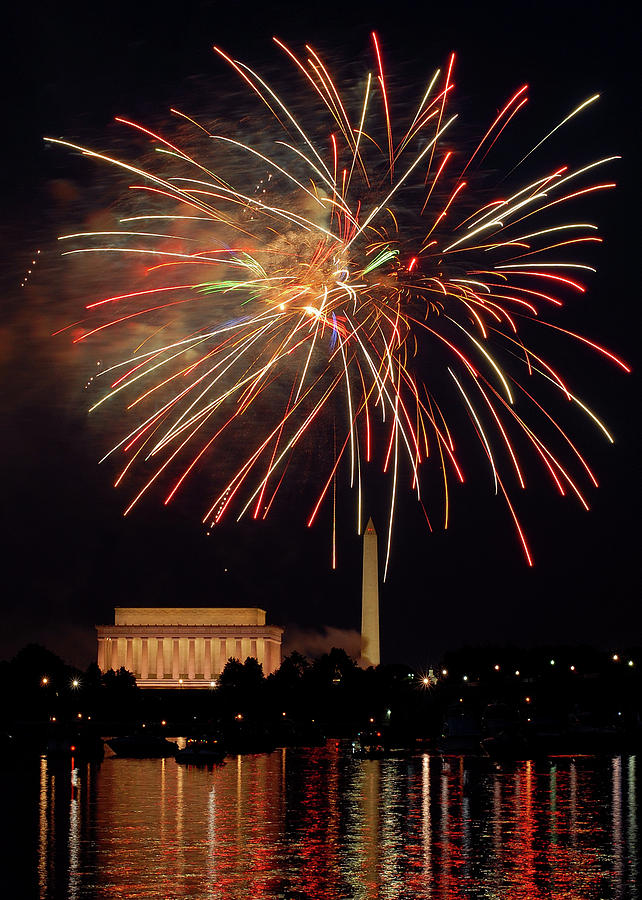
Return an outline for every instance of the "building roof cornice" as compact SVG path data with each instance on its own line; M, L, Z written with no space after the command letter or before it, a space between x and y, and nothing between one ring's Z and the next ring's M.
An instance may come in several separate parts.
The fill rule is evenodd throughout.
M284 629L274 625L250 625L244 624L230 625L139 624L141 625L95 625L99 638L104 637L118 638L123 637L168 637L173 636L178 638L193 637L215 637L261 638L269 637L277 639L282 635Z

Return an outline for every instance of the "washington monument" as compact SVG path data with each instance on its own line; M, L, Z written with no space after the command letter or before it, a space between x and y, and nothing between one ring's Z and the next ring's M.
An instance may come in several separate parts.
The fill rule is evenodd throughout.
M361 667L375 666L380 664L378 574L377 536L371 517L367 524L363 541L362 609L361 632L361 650L360 663Z

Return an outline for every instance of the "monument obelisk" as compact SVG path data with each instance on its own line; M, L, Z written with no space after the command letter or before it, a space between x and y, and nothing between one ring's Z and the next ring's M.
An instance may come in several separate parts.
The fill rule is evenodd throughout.
M378 574L377 535L371 517L367 524L363 540L362 610L361 631L361 654L359 663L362 668L379 665L380 661Z

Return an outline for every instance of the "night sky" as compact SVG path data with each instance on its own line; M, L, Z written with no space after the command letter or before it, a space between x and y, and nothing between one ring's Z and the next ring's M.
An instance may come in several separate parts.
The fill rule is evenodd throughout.
M2 269L1 366L3 611L0 657L10 656L28 641L39 641L77 664L87 665L95 651L93 624L111 622L115 605L262 605L271 622L305 628L355 629L360 617L360 542L354 531L353 501L345 493L339 504L338 570L330 571L329 517L310 530L285 504L268 522L223 526L208 538L200 523L198 497L166 509L153 497L126 520L121 514L129 496L112 488L112 471L96 464L109 444L113 423L88 418L85 385L98 350L71 348L69 337L49 335L80 316L85 296L57 255L56 235L81 225L100 228L101 211L118 198L114 183L70 153L43 146L43 135L66 137L108 151L119 138L112 121L116 114L162 124L172 104L207 110L230 86L232 77L210 48L215 43L260 69L272 70L280 58L270 42L273 33L299 47L307 41L334 59L359 57L371 68L370 30L377 29L385 49L387 70L414 88L455 50L457 103L476 134L483 132L506 97L526 80L532 86L528 127L542 135L585 97L601 92L599 103L550 142L540 163L587 161L619 152L625 158L609 171L619 189L584 208L606 242L586 260L599 268L586 293L555 321L594 338L634 364L630 377L596 356L556 341L555 358L585 401L605 419L617 440L613 447L575 417L571 429L599 477L600 490L587 492L593 509L587 514L572 498L560 498L537 471L527 472L530 490L517 499L537 564L531 571L525 565L507 513L485 473L454 492L451 528L429 535L411 493L402 494L389 577L381 593L382 661L426 665L448 649L468 643L586 643L614 649L640 644L639 513L639 412L636 369L639 328L638 170L636 72L638 22L628 20L624 3L351 4L339 15L339 5L314 5L305 13L295 3L117 3L21 5L11 11L5 38L2 244L7 251ZM377 493L376 482L367 502L380 534L384 532L388 487ZM37 249L42 253L26 290L19 287Z

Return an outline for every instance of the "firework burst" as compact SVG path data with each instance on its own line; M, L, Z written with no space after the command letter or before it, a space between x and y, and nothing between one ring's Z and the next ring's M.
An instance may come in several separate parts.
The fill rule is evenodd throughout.
M248 126L248 135L215 133L178 110L172 111L209 141L209 154L197 157L140 124L119 120L152 141L160 165L140 167L65 141L53 140L96 160L118 166L135 178L132 187L155 202L147 214L121 218L119 231L66 235L60 240L80 242L69 254L114 253L144 261L144 280L125 293L91 300L80 340L142 320L151 324L146 342L98 375L109 386L91 409L122 399L138 420L104 458L120 451L125 460L116 483L143 466L147 474L133 494L126 513L154 486L163 486L165 504L176 498L191 474L209 464L241 422L247 425L232 476L225 478L204 506L203 522L211 527L228 514L267 518L293 457L311 433L332 430L334 455L321 475L307 521L312 525L324 501L336 506L337 476L345 474L356 495L356 531L363 523L363 481L368 463L380 462L391 481L385 564L387 572L401 476L422 503L421 467L432 457L443 486L442 523L448 527L450 482L466 479L451 425L453 400L468 418L488 465L495 492L504 498L529 565L532 558L510 492L525 487L524 461L529 455L543 466L559 494L572 493L588 509L580 481L598 485L594 474L575 444L537 397L542 386L560 393L612 441L604 424L569 388L559 372L521 337L534 322L582 342L628 372L626 364L598 344L541 318L586 287L579 279L592 267L576 260L576 253L599 241L596 226L573 212L586 197L614 186L612 182L590 180L613 156L576 168L556 167L497 197L479 193L480 166L500 136L528 103L526 84L508 99L471 153L453 149L456 114L452 114L454 56L430 78L415 107L395 121L379 43L373 33L373 72L367 75L357 104L344 100L325 63L310 46L303 57L276 40L310 98L300 114L252 68L216 50L272 115L274 140ZM597 99L595 95L573 109L514 166L517 170L546 140ZM163 316L173 321L189 309L189 328L168 342ZM564 449L560 454L530 421L542 419ZM268 396L271 418L256 414ZM336 559L336 529L333 525L333 566Z

